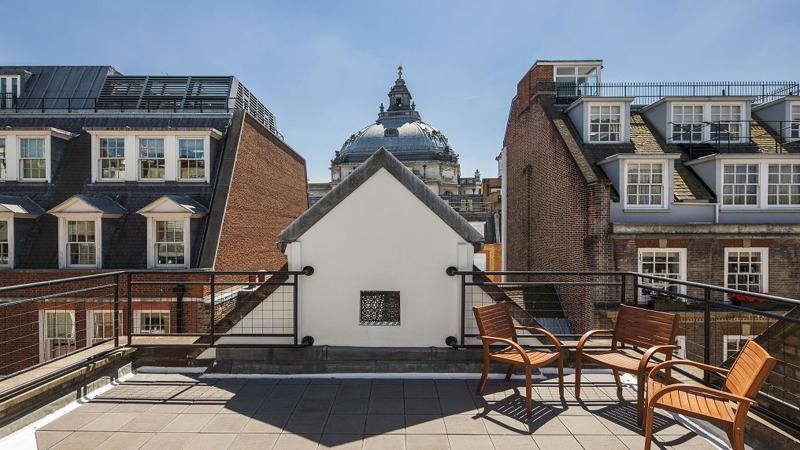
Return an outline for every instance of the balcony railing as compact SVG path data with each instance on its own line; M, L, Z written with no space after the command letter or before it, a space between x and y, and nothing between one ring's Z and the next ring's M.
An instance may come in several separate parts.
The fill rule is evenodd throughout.
M555 83L557 104L568 104L581 97L634 97L633 105L648 105L668 96L702 97L707 96L751 96L756 98L755 104L765 103L787 95L798 95L800 91L800 82L792 81L757 81L717 82L620 82L583 85L572 83Z
M787 145L800 141L800 121L719 121L709 122L706 121L694 124L668 123L667 138L669 143L683 146L689 153L690 158L702 156L711 153L764 152L785 153Z
M479 334L471 309L476 306L502 301L509 302L514 319L524 325L546 327L569 345L580 337L581 333L592 328L612 328L619 305L624 304L679 313L681 320L676 357L716 365L729 365L746 339L754 339L779 361L759 395L759 412L774 422L798 432L800 421L800 377L797 337L800 333L800 300L668 278L655 274L619 272L501 271L459 271L452 267L447 269L447 274L460 278L460 336L451 338L450 344L457 347L480 345ZM682 375L688 379L710 385L720 383L712 375L683 371ZM521 335L522 341L534 347L549 347L530 335ZM549 324L559 319L569 323L569 330L554 330ZM646 349L633 349L641 354Z
M127 112L139 111L152 112L229 112L228 97L222 97L210 99L198 99L184 100L179 98L146 99L141 101L129 98L111 99L106 98L101 100L96 97L31 97L19 98L15 93L0 93L0 112L6 111L21 112L48 112L63 111L67 112L102 111Z
M110 272L0 287L0 375L0 379L30 372L31 381L10 391L0 392L0 401L50 379L54 374L36 377L35 370L51 362L71 358L77 362L66 361L57 372L62 373L107 355L123 346L140 347L204 347L222 345L219 341L222 336L271 339L281 346L302 346L297 325L297 288L301 277L313 275L313 269L308 267L301 271L148 271ZM269 311L250 315L267 297L273 300Z

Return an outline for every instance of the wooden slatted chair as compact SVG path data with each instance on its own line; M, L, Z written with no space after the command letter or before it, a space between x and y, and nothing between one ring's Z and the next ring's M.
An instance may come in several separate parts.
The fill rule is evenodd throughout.
M559 391L562 398L564 394L563 377L563 361L561 349L561 342L549 332L541 328L521 326L515 326L506 304L501 302L489 305L473 308L474 315L479 329L483 347L483 367L481 379L477 387L477 393L482 393L488 378L490 362L494 361L507 364L506 380L510 379L515 366L521 366L525 369L526 385L526 411L529 416L532 410L532 370L558 361ZM547 352L524 349L518 342L517 330L524 330L534 334L544 335L555 347L555 352ZM507 346L497 351L491 351L490 345L499 342Z
M648 378L648 397L646 409L645 428L646 439L645 449L650 450L652 438L654 409L658 408L702 419L721 426L727 433L733 450L743 450L746 417L750 406L758 404L754 399L775 365L776 361L765 349L753 341L748 341L737 356L729 370L723 368L686 360L666 361L655 366L651 371ZM721 389L684 383L675 384L662 384L655 379L662 369L667 369L677 365L686 365L725 375L725 381ZM670 378L668 373L665 378L668 383Z
M644 414L644 384L648 371L658 363L651 360L656 353L663 353L665 361L671 359L679 321L678 315L630 306L621 305L613 330L592 330L584 334L578 342L575 352L575 396L580 399L581 372L583 359L604 367L612 369L617 387L622 387L619 376L619 372L629 373L637 376L637 421L641 425ZM596 334L611 335L611 345L609 350L583 350L586 343ZM645 349L644 354L639 356L623 350L625 345Z

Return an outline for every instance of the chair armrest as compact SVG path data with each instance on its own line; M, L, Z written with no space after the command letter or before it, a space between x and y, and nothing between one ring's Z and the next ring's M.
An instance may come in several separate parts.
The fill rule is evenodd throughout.
M609 334L613 335L613 330L605 329L594 329L596 330L591 330L585 333L580 339L576 347L576 352L581 353L585 344L590 338L592 336L596 334Z
M516 326L513 328L520 330L526 330L534 334L536 333L541 334L548 338L554 345L557 352L561 352L561 342L553 334L546 330L542 328L537 327L521 326Z
M673 345L657 345L649 348L643 355L640 360L638 368L638 373L644 372L650 359L658 352L662 352L666 350L677 348L677 346Z
M663 388L653 393L649 401L655 402L661 397L673 391L680 391L693 392L711 396L715 396L725 400L740 403L747 403L751 405L758 405L755 400L728 392L712 388L685 383L681 383L679 384L666 385Z
M719 367L688 360L675 359L675 360L665 361L653 367L650 371L648 377L652 379L660 370L677 365L686 365L699 368L709 372L715 372L723 374L727 374L729 370Z
M502 342L506 344L510 347L515 349L519 353L523 360L526 364L530 364L530 360L528 356L526 351L517 343L512 340L504 338L489 336L480 336L485 348L486 347L488 352L488 345L492 343L497 341Z

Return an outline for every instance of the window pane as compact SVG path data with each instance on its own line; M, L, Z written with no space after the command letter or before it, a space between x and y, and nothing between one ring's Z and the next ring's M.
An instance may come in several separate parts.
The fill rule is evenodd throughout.
M95 221L67 221L67 256L69 265L96 265L96 246Z
M156 243L156 265L185 265L184 236L184 221L156 221Z
M180 179L201 179L205 178L204 139L179 139L179 146Z
M10 248L9 239L9 222L4 220L0 222L0 265L8 265L10 260L9 257Z
M141 179L163 179L165 176L164 139L139 139L139 167Z
M663 176L664 166L662 163L629 163L627 166L627 182L626 186L627 192L628 205L633 205L659 207L663 205L664 180Z

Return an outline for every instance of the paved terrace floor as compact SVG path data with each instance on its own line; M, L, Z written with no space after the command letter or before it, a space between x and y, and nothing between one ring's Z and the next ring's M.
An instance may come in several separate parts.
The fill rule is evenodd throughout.
M562 402L554 379L538 380L534 388L534 413L529 418L524 411L524 386L520 380L490 380L483 395L474 394L475 380L229 379L198 378L181 374L139 374L52 422L35 432L40 449L267 449L501 449L642 449L644 441L641 430L635 425L634 390L628 387L618 391L610 374L585 374L581 402L574 399L571 376L567 376L567 398ZM657 416L655 448L712 449L716 447L666 416Z

